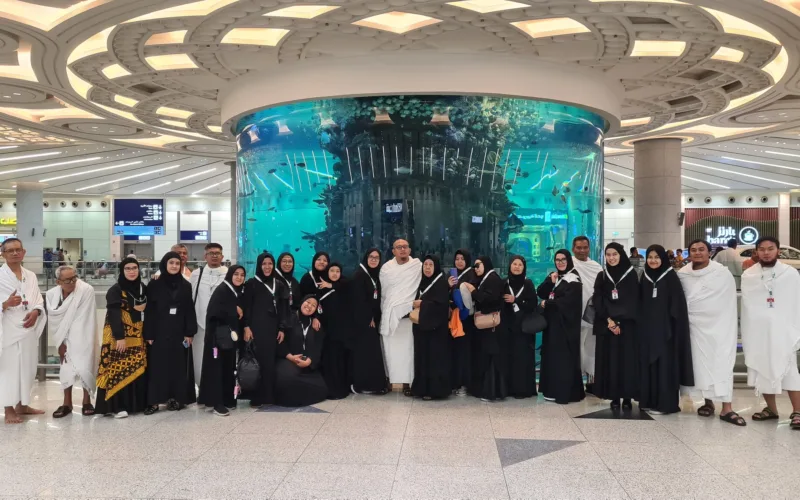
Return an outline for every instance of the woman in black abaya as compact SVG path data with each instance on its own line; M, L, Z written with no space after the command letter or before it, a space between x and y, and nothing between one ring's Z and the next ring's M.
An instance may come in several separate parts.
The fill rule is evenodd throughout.
M147 289L147 298L148 306L144 324L144 338L148 343L148 407L145 411L146 416L157 412L159 404L166 404L169 411L178 410L196 401L192 368L189 363L185 344L190 346L197 329L197 323L191 286L181 274L182 263L179 253L169 252L163 256L159 267L161 274L159 279L151 282Z
M326 281L331 284L331 289L320 289L318 311L321 315L321 321L326 333L326 341L322 351L321 370L329 391L328 399L343 399L350 393L351 379L349 371L350 361L350 351L349 347L352 336L352 304L350 298L349 284L342 275L342 266L335 262L328 266Z
M303 296L311 294L320 296L326 292L320 288L326 284L327 274L327 269L331 258L327 252L321 251L315 254L312 260L312 264L311 269L302 276L300 280L300 289Z
M539 391L546 400L562 404L581 401L585 396L581 372L580 341L581 320L583 308L581 279L574 267L571 253L564 249L556 252L554 260L556 272L552 273L539 285L537 292L547 323L542 339Z
M245 269L241 266L235 265L228 268L223 286L218 286L211 296L207 309L201 383L198 399L198 403L214 409L215 414L221 416L229 416L229 409L236 408L236 400L234 395L236 362L236 348L224 350L218 346L215 333L218 327L226 327L232 332L236 332L237 337L241 338L241 320L243 316L242 302L245 277Z
M473 377L473 369L471 361L473 351L480 352L480 338L475 334L473 315L461 320L464 331L464 336L453 339L452 356L452 385L457 395L465 395ZM461 284L474 280L474 270L472 264L471 254L465 249L460 249L455 252L454 264L457 274L448 278L452 293L459 289Z
M357 393L386 394L388 385L384 364L379 329L381 315L380 302L381 286L379 277L381 258L381 253L376 247L367 251L352 280L351 297L352 303L353 323L352 350L351 354L353 385L352 390Z
M536 310L538 302L534 285L526 276L527 267L525 259L520 254L511 257L503 299L505 303L502 312L502 323L506 327L509 340L509 394L517 399L532 397L537 395L536 384L535 347L536 335L527 334L522 332L522 322L525 317Z
M413 325L414 347L414 379L411 389L413 396L427 400L445 398L450 395L452 390L451 377L451 356L452 339L449 327L449 287L446 279L442 272L438 257L428 254L423 260L422 276L416 298L413 304L414 308L419 310L419 323Z
M478 370L470 392L475 396L487 401L501 400L508 396L507 335L505 327L502 323L493 329L474 329L479 339L480 348L477 354L477 360L474 356L471 362L478 363ZM498 276L489 257L483 256L476 260L474 265L475 277L473 281L465 286L470 290L475 306L475 313L489 314L502 311L503 306L504 280Z
M293 317L297 317L294 313L298 311L303 295L301 290L301 286L296 277L294 277L295 261L293 255L288 252L283 252L278 259L278 267L275 271L278 277L282 279L287 289L289 306Z
M318 299L313 295L308 295L301 301L298 313L298 321L295 321L284 342L278 348L279 358L276 363L275 380L275 394L276 404L287 407L299 407L312 405L325 400L328 390L319 369L322 350L324 346L325 333L323 329L315 331L311 325L312 321L317 313Z
M647 249L644 276L641 282L639 312L636 326L641 352L641 372L640 407L652 414L663 414L679 412L680 385L690 387L694 385L687 305L685 296L680 280L673 270L664 247L653 245Z
M631 400L638 398L640 379L639 365L640 355L637 337L636 322L638 312L639 292L638 276L622 246L617 243L610 243L605 250L605 271L599 274L595 282L593 301L595 309L595 320L593 330L596 340L594 395L602 399L611 399L611 409L619 409L622 398L622 409L628 410L632 408Z
M274 403L274 378L276 351L276 346L283 341L289 320L288 295L282 280L276 278L274 257L267 252L258 257L255 273L255 277L245 282L243 301L244 342L253 342L255 355L260 367L261 375L261 387L250 394L242 394L240 399L250 399L252 408Z

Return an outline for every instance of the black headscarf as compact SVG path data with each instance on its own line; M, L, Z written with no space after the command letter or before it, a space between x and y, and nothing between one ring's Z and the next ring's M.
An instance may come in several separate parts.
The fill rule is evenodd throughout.
M671 263L663 246L659 245L652 245L647 248L645 255L647 257L651 252L655 251L661 260L661 266L657 269L652 269L646 262L644 268L647 276L655 283L661 275L668 269L671 269Z
M300 303L300 307L298 309L298 316L300 324L304 327L308 327L317 314L317 309L319 305L319 300L313 293L308 295L304 296ZM314 308L314 312L308 316L304 315L302 311L302 304L309 299L313 299L317 304Z
M486 275L490 271L494 269L494 267L490 257L488 256L482 256L476 259L476 264L479 260L483 265L484 271L483 275L478 277L476 272L476 276L478 280L482 280Z
M293 277L293 273L295 268L295 260L293 255L289 252L284 252L279 255L276 267L276 272L287 282ZM284 272L280 267L280 263L286 255L292 258L292 268L290 272Z
M572 254L568 250L564 249L560 249L555 254L554 258L560 254L565 256L567 260L567 266L564 271L559 270L557 266L556 267L557 272L560 277L574 270L574 264Z
M433 273L430 278L425 275L423 269L419 289L419 291L424 291L433 281L436 277L440 275L442 271L440 261L436 255L428 254L422 259L423 267L426 260L432 260L434 264L434 269Z
M455 262L455 256L461 255L465 262L465 268L462 270L458 270L459 274L465 270L469 269L472 265L472 261L471 254L467 249L457 249L454 255L453 267L457 269Z
M605 268L615 283L619 281L626 271L632 267L630 260L627 254L625 253L624 248L620 243L612 242L607 245L605 250L612 249L616 250L619 254L619 263L615 266L609 266L607 262Z
M510 286L511 286L515 293L524 286L526 278L527 264L525 258L520 255L513 255L509 261L508 278L508 282ZM511 264L516 260L520 260L523 265L523 269L522 274L518 275L514 275L511 271Z
M167 262L172 259L177 259L182 262L178 253L170 251L165 254L162 258L159 265L160 275L159 279L169 286L173 290L178 288L179 285L184 279L179 268L179 273L174 274L170 274L167 269Z
M244 285L244 280L242 285L236 286L232 280L234 275L237 270L241 269L244 271L246 276L246 271L244 267L239 265L233 265L229 267L227 273L225 277L225 281L229 283L233 287L237 294L237 295L241 295L243 291Z
M382 258L382 254L378 248L373 247L368 250L364 255L362 259L361 263L364 267L371 278L377 283L379 279L380 270L381 266L380 259ZM373 269L369 265L368 261L369 255L374 252L377 252L379 255L379 263L377 267Z
M311 264L310 270L315 282L318 283L322 280L327 278L327 268L322 271L318 271L314 265L317 259L321 256L325 256L330 266L331 261L330 256L327 252L321 251L314 254L312 259Z
M126 265L133 263L139 266L138 260L129 257L122 260L119 267L119 272L118 283L121 289L137 300L141 300L144 295L144 288L141 282L140 269L138 270L136 279L132 281L127 279L124 273L124 269Z
M275 273L275 260L273 255L269 253L261 253L257 259L257 262L255 270L255 275L260 278L263 283L269 285L274 285ZM270 259L273 264L273 273L269 276L265 275L262 269L262 264L265 259Z
M336 288L341 287L344 283L346 279L344 274L344 270L342 265L338 262L330 262L325 273L324 277L325 281L329 282ZM338 280L334 282L330 277L330 270L334 267L338 268L340 272L340 276Z

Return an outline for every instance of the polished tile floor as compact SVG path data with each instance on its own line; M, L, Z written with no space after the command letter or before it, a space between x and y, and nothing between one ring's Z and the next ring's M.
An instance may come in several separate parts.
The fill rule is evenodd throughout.
M224 419L197 408L118 420L74 414L58 421L48 415L60 404L61 391L56 381L37 386L35 404L48 410L47 418L31 419L19 426L0 425L0 498L116 498L369 499L686 498L798 498L800 483L800 432L788 429L788 398L780 398L781 422L753 423L748 416L763 406L749 389L738 389L734 407L749 419L746 429L695 415L688 400L682 414L650 417L635 412L626 419L612 418L605 403L591 397L581 403L561 406L539 400L513 400L491 404L459 396L440 402L413 401L396 393L385 396L353 396L294 411L278 408L255 412L243 406Z

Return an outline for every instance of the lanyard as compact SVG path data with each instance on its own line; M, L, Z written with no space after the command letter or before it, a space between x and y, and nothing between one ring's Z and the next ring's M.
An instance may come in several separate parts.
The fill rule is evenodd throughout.
M231 284L226 281L223 282L227 285L227 286L238 299L238 294Z
M483 278L480 283L478 288L480 288L481 287L483 283L489 275L495 272L495 270L493 269L489 271L488 271Z
M425 290L420 293L419 297L421 298L442 276L441 272L436 278L434 278L432 282L427 286Z
M366 268L363 264L360 264L361 269L363 269L365 273L373 284L374 292L374 298L377 299L377 295L378 291L376 282L375 281L371 276Z
M607 276L612 283L615 291L617 288L618 283L622 282L627 275L633 270L633 267L629 267L628 269L623 275L618 282L615 282L608 272L607 266L604 270Z
M281 272L278 268L276 271L280 277L284 280L288 287L289 295L289 305L291 306L293 303L292 286L291 281L286 278Z
M468 268L466 269L458 275L457 280L459 280L460 281L462 277L470 271L470 268Z
M303 351L305 351L306 347L306 339L308 330L310 326L310 323L309 326L307 326L304 328L301 327L303 332Z
M566 273L558 279L554 285L548 297L549 300L554 300L555 298L555 290L560 284L563 280L567 273Z
M319 298L320 302L330 295L336 291L335 289L332 289L329 291L321 297Z
M523 285L517 293L514 293L512 288L511 287L510 283L508 286L510 293L516 297L514 298L518 298L524 289L525 287L524 283Z
M772 284L776 277L776 272L775 274L774 268L771 273L771 275L770 280L769 278L765 284L764 281L764 275L762 270L761 279L762 283L765 288L768 292L770 297L774 296L773 295L773 288Z
M23 271L23 277L19 280L20 284L20 290L19 288L20 295L22 299L22 304L25 310L27 311L29 302L28 301L25 292L25 287L26 279Z
M319 288L319 284L314 277L314 276L311 270L310 272L309 270L308 274L312 279L312 281L315 285L318 289Z
M255 276L256 279L264 285L271 294L273 299L273 305L275 309L276 314L278 313L277 306L277 299L275 295L275 290L277 287L277 283L273 277L273 286L270 290L270 287L257 276Z
M653 285L652 298L657 298L658 294L657 289L657 283L666 275L671 271L672 271L672 268L669 268L659 276L654 282L646 272L644 274L646 279L652 283Z

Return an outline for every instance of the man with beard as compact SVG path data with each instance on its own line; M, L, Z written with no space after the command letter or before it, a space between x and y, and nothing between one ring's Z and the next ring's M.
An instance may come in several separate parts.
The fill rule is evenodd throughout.
M710 260L711 246L705 240L694 240L689 247L690 263L680 269L678 273L687 301L695 386L682 389L704 397L706 403L698 409L698 416L711 417L715 411L714 400L722 402L720 419L738 426L746 426L746 421L732 410L733 375L737 346L737 307L736 286L733 276L725 266Z
M223 248L221 244L211 242L205 246L205 254L206 265L192 272L190 281L198 326L197 333L194 337L193 344L191 348L195 384L199 386L201 382L202 360L204 347L206 314L210 299L217 287L222 284L227 273L227 267L222 265L223 257Z
M585 236L579 236L573 239L572 250L574 268L581 277L582 291L582 315L585 311L586 307L594 292L594 284L597 277L603 270L600 264L590 259L590 240ZM593 325L581 319L581 332L580 345L581 367L582 372L587 374L586 392L591 394L593 390L593 380L595 372L595 354L596 344L593 332Z
M392 252L395 258L386 263L380 270L379 278L382 286L380 334L382 338L388 376L392 384L404 384L404 394L408 396L412 395L408 385L412 382L414 374L414 357L412 324L408 317L412 309L421 278L422 264L419 259L409 257L412 251L407 240L399 239L393 243Z
M767 405L762 411L754 414L752 418L756 421L779 420L775 396L785 390L788 394L793 406L790 425L791 429L800 429L800 376L797 363L797 353L800 343L800 274L792 267L778 261L779 241L772 237L762 237L756 244L759 262L742 274L742 315L741 319L742 341L748 375L748 385L753 386L758 394L762 394Z

